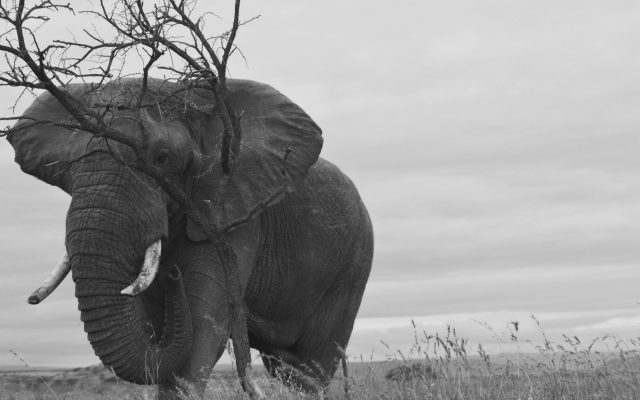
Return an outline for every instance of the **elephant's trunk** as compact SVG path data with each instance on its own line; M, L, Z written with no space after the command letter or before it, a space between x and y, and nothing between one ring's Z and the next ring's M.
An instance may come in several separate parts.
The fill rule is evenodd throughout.
M154 384L166 381L175 373L182 369L190 352L192 337L191 319L179 268L174 266L164 278L165 304L165 320L163 332L154 332L150 322L146 318L144 308L140 297L128 297L118 292L106 295L107 287L98 288L89 280L75 284L82 320L90 342L96 354L107 367L111 367L119 377L128 381L143 384ZM95 294L102 291L101 295Z
M188 303L179 269L174 266L160 273L159 280L165 296L165 314L162 332L155 332L141 296L131 297L120 293L138 276L147 246L166 234L166 205L154 185L118 164L112 164L112 171L104 172L104 158L100 164L88 162L74 170L74 185L71 204L67 218L67 247L82 320L90 342L95 352L106 366L112 367L119 377L135 383L150 384L166 381L183 367L190 353L192 342L192 329Z

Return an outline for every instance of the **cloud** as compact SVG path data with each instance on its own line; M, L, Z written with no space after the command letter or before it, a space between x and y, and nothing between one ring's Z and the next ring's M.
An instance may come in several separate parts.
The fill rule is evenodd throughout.
M640 187L634 183L630 175L585 169L557 169L541 166L536 171L508 170L491 174L441 171L423 174L419 171L396 176L391 173L381 175L378 180L362 188L364 197L372 212L377 241L374 274L379 273L380 278L402 274L420 276L426 271L433 273L464 269L516 269L524 267L549 268L559 265L576 267L625 263L631 264L640 259L640 253L634 243L640 232L636 221L640 220Z
M402 272L398 272L395 279L386 274L379 276L374 274L366 289L365 296L359 316L366 318L391 317L397 315L421 315L472 312L488 312L494 310L526 310L537 313L546 312L573 312L627 308L634 306L639 296L634 284L625 285L624 282L639 282L640 276L635 264L619 265L567 267L561 265L548 265L526 268L501 269L475 268L445 272L441 269L425 267L420 275L412 274L413 279L407 279Z

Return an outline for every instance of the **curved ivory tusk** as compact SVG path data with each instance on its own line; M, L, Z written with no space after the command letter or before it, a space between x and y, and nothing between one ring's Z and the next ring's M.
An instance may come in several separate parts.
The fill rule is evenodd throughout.
M59 285L70 271L70 266L68 254L65 252L61 260L45 280L40 287L31 294L28 299L28 304L38 304L51 294Z
M136 296L143 292L151 285L157 273L160 262L161 254L161 240L159 239L146 249L145 254L144 262L139 275L131 285L121 291L121 294L132 296Z

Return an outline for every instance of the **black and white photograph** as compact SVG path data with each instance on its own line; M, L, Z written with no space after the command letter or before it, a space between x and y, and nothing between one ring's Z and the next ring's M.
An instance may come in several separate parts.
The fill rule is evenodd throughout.
M640 2L629 0L335 1L249 0L0 0L0 400L181 400L240 399L449 400L634 399L640 396Z

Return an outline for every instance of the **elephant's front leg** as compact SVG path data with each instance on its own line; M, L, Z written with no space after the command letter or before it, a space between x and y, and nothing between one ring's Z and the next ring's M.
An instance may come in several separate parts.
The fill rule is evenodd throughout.
M224 351L229 335L228 299L225 283L224 270L220 264L214 247L207 243L182 243L179 259L174 262L180 266L183 273L185 288L187 292L192 319L193 329L193 345L187 365L172 381L159 385L158 390L158 398L164 400L184 398L184 394L188 394L188 398L202 398L211 370Z

